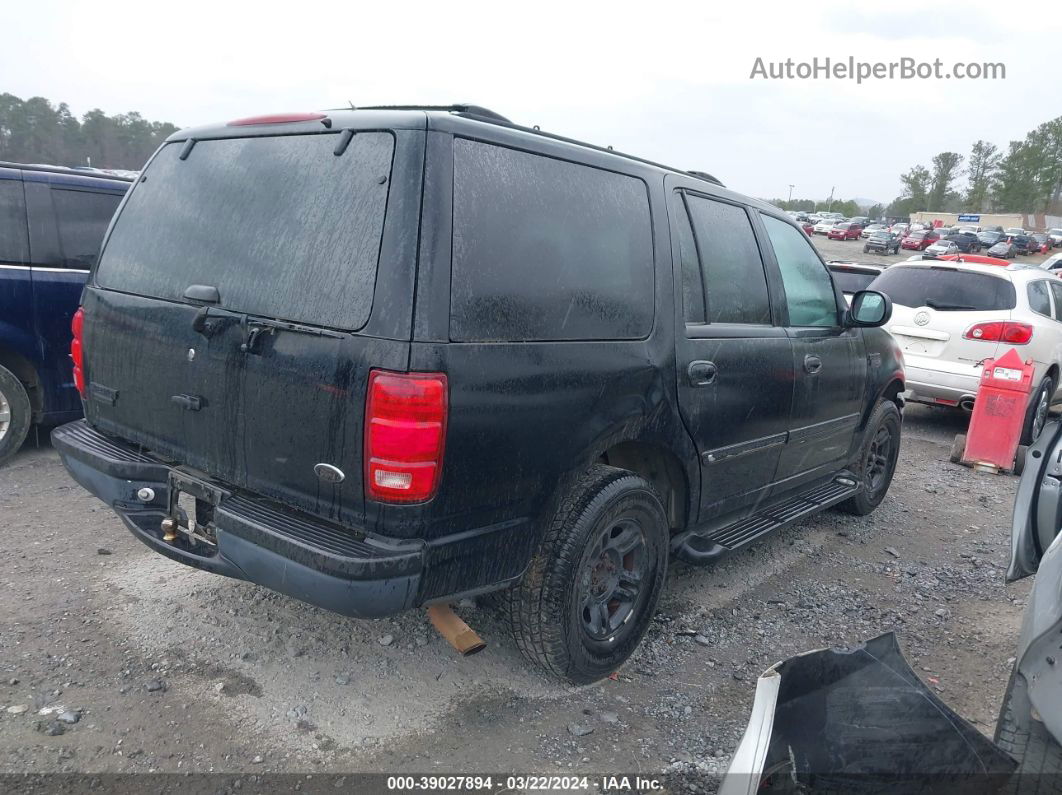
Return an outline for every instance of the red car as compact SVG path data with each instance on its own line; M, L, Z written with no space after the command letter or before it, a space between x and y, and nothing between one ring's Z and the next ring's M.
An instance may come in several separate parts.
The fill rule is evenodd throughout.
M801 225L804 232L811 238L814 234L814 224L809 222L805 222L801 224Z
M834 225L827 233L828 239L845 240L859 239L863 228L860 224L846 222Z
M934 230L918 230L903 238L900 246L904 249L908 249L920 251L925 249L941 238L940 234Z

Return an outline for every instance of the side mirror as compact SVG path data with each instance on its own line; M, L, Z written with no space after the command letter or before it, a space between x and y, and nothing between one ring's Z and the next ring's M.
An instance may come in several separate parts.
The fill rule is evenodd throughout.
M853 295L847 317L847 326L852 327L879 327L885 324L891 318L892 310L892 302L885 294L872 290L862 290Z

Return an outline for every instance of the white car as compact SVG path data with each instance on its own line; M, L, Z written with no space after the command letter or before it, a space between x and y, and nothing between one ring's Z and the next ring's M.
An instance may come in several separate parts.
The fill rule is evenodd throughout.
M834 218L822 218L813 226L813 234L826 234L834 227L837 222Z
M947 255L960 253L958 247L952 240L940 239L933 243L924 250L924 258L931 259Z
M906 235L910 229L910 225L906 223L896 223L889 226L889 231L902 236Z
M1062 228L1049 228L1046 233L1048 237L1051 241L1053 246L1062 246Z
M1035 370L1032 393L1021 440L1026 445L1042 431L1049 407L1058 394L1062 369L1062 281L1038 268L930 261L896 263L875 280L872 287L890 296L894 309L887 328L903 350L907 380L906 400L972 410L980 382L982 364L986 359L997 358L1013 346L1024 359L1033 359Z
M1058 275L1058 271L1062 271L1062 253L1055 254L1043 261L1039 266L1041 269L1054 272Z

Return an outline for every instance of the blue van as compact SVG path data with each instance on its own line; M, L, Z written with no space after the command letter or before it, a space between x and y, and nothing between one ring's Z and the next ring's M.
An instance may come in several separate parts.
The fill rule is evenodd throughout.
M96 171L0 162L0 465L17 452L33 424L52 425L76 419L83 413L79 396L74 386L69 355L71 319L78 306L82 288L97 256L108 223L133 179Z

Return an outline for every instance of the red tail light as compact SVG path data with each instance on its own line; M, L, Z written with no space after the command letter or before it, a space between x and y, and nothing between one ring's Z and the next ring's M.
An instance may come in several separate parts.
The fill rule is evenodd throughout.
M1014 322L1000 321L993 321L976 324L967 329L963 335L964 339L983 341L1002 342L1015 345L1027 344L1033 336L1033 327L1027 324Z
M440 373L396 373L374 370L369 374L365 426L365 493L367 498L383 502L402 503L424 502L435 496L441 476L448 407L448 392L446 376Z
M72 338L70 352L73 368L73 378L75 386L81 396L85 398L85 386L83 352L83 322L84 314L83 309L79 307L73 316L71 323Z

